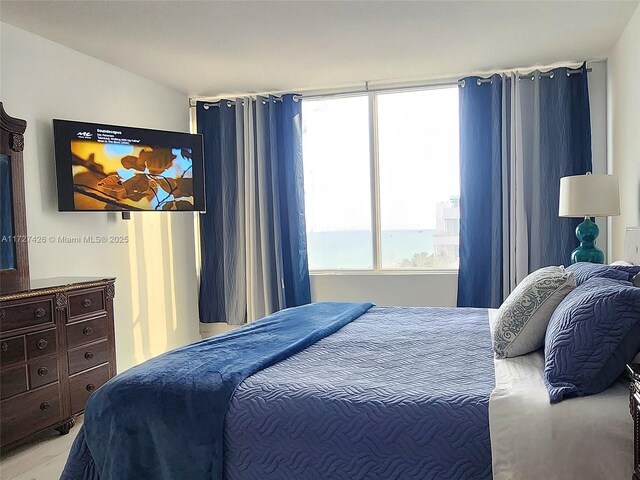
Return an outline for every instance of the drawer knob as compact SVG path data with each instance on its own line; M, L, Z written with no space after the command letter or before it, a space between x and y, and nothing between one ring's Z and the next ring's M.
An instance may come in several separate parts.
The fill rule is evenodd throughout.
M92 302L91 299L88 298L84 298L82 302L82 306L86 308L90 306L91 306Z
M4 319L6 316L6 314L5 310L0 310L0 319Z
M84 357L88 360L90 360L94 358L94 354L90 351L89 351L85 353Z
M2 342L1 346L0 348L1 348L3 352L7 352L9 348L9 346L7 342Z
M84 328L83 331L82 331L85 336L87 336L91 335L93 331L92 329L93 328L88 326Z
M86 385L86 390L89 392L93 392L96 388L96 386L94 384L90 383Z
M37 348L40 350L44 350L48 345L48 341L44 339L40 339L37 343Z
M43 411L45 411L49 409L51 405L47 402L43 402L40 406L40 409Z
M38 370L38 375L43 377L47 375L48 375L49 372L47 367L40 367Z
M43 318L46 313L45 309L41 307L40 307L35 310L35 316L38 318Z

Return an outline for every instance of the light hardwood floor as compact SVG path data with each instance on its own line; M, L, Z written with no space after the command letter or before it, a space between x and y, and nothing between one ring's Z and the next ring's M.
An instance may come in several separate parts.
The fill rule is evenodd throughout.
M68 435L60 436L55 430L41 438L26 444L5 454L0 457L0 479L5 480L58 480L63 469L72 444L82 423L82 415L76 419L76 424L70 431Z

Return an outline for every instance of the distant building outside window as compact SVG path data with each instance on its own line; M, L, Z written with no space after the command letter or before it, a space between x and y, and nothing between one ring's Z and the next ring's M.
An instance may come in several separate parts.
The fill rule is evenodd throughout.
M368 94L303 100L303 148L306 216L309 262L311 271L331 270L412 271L457 269L459 237L459 147L458 95L457 86L413 91Z

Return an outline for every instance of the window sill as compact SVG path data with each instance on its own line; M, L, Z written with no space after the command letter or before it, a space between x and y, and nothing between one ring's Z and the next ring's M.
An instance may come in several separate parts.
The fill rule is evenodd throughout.
M409 276L448 275L458 275L458 269L435 269L431 270L380 270L376 271L370 270L312 270L309 272L310 276L362 276Z

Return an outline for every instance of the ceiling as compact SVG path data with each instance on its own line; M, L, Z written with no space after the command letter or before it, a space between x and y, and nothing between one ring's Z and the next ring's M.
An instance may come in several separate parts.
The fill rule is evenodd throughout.
M282 91L346 85L369 81L432 79L499 69L606 58L638 5L637 1L496 2L474 1L435 1L431 2L377 1L244 1L174 2L140 1L2 1L0 7L1 20L190 95L211 96L227 93Z

